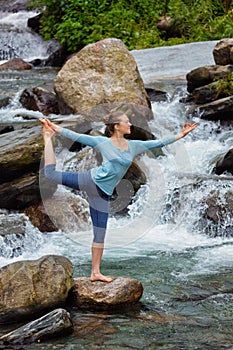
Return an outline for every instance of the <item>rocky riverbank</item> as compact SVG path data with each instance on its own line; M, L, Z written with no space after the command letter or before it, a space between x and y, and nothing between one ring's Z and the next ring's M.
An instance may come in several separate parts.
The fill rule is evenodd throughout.
M155 138L149 127L152 116L150 95L143 83L134 59L119 40L109 39L89 46L75 55L62 67L54 81L49 87L36 87L24 90L21 94L21 102L28 111L26 118L30 118L30 111L37 112L41 115L50 116L60 125L89 134L101 133L103 128L102 117L113 108L123 109L129 116L134 125L132 137L145 140ZM69 293L74 293L69 302L76 300L74 306L94 308L130 307L140 299L143 288L139 281L121 277L115 278L113 282L103 288L102 283L90 283L88 279L72 278L71 263L63 258L45 257L36 262L21 262L21 265L9 265L9 270L14 272L11 280L4 279L5 292L1 296L9 296L8 303L9 309L5 308L2 312L3 321L12 321L16 315L31 317L38 313L43 313L43 318L11 334L5 335L1 340L3 344L19 342L23 343L37 341L65 331L72 332L72 320L66 310L59 308L67 305ZM61 216L57 213L56 222L52 222L47 215L43 204L55 194L56 187L43 181L43 146L40 127L36 121L32 120L15 128L14 124L4 125L0 139L0 160L1 170L0 180L1 208L7 209L0 214L2 227L7 227L5 234L13 233L16 226L18 235L25 235L25 217L16 217L17 221L9 220L9 210L18 213L22 211L28 215L35 226L44 232L52 231L58 227L62 227ZM206 67L195 70L187 75L188 93L185 103L189 104L187 117L191 121L195 115L220 123L220 128L232 124L231 112L233 107L231 96L227 97L211 95L212 87L205 86L217 78L225 76L231 71L232 61L225 63L220 61L213 67ZM211 221L215 224L225 221L226 207L233 214L232 192L230 188L223 205L218 203L219 191L213 191L204 204L206 209L202 214L202 220ZM221 181L220 174L228 172L231 179L232 169L232 148L225 155L219 154L215 162L214 172L211 176L216 180ZM133 184L134 193L148 180L140 165L136 163L127 176ZM89 225L86 211L80 212L79 203L72 201L72 192L68 201L76 213L76 225ZM87 159L81 144L68 144L62 139L57 139L55 146L75 150L78 154L79 159ZM12 305L13 291L22 296L23 304ZM206 182L206 177L196 177L193 186L197 187ZM232 41L224 40L224 51L231 51ZM32 329L44 329L43 333L36 335ZM196 91L204 85L208 94ZM149 90L157 99L162 93ZM182 198L182 189L173 195ZM58 286L63 292L56 299ZM28 298L25 297L26 286L25 280L28 284ZM65 201L61 206L61 211L65 210L67 205ZM232 227L228 226L228 236L232 235ZM213 105L217 100L220 106L215 109ZM96 156L95 154L88 165L92 165ZM6 270L5 266L0 272L1 277ZM58 324L63 324L62 328L53 327ZM63 113L73 113L68 118ZM38 287L42 287L40 293L36 292ZM115 69L120 61L122 66ZM44 314L52 308L52 313ZM121 299L114 300L118 294ZM59 277L64 278L61 283ZM197 95L202 97L199 101ZM19 300L14 296L14 301ZM198 114L201 108L202 114ZM39 299L34 298L35 294Z

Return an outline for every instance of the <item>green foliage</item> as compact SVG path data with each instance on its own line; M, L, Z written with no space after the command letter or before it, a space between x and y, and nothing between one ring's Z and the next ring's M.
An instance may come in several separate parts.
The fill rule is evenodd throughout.
M214 40L233 36L233 13L231 9L231 0L163 0L159 1L153 0L112 0L32 0L32 6L40 8L42 12L41 33L45 39L56 38L69 52L74 52L86 45L108 37L113 37L121 39L129 49L142 49L156 46L169 45L194 41ZM172 36L157 28L158 22L162 16L170 16L172 20L171 24Z
M216 88L217 96L215 97L223 96L227 97L228 96L232 96L233 94L233 73L231 73L227 75L227 76L220 79L217 79L217 83Z

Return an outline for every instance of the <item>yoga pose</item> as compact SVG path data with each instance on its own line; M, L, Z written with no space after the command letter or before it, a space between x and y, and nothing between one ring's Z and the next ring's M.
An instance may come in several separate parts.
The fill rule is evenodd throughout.
M147 141L135 140L127 140L124 136L131 133L131 124L126 114L119 111L110 114L105 121L106 127L105 136L92 136L84 134L80 134L59 126L46 119L40 118L42 125L42 129L45 147L44 146L45 177L57 183L86 192L90 208L90 213L93 225L93 230L94 236L92 246L92 268L90 280L95 281L111 282L112 278L101 274L100 267L104 246L104 241L107 224L109 209L109 201L114 189L124 176L131 164L135 156L147 150L164 146L172 143L180 139L196 128L197 123L184 125L181 133L175 136L162 140L151 140ZM101 165L86 172L60 172L55 170L56 162L52 140L54 133L58 133L72 140L97 149L101 154L103 159Z

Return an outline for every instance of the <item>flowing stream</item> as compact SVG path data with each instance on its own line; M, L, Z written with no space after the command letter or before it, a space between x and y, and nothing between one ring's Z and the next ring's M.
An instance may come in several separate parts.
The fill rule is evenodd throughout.
M157 158L151 154L145 154L140 158L148 178L147 184L142 187L130 205L128 215L123 217L111 215L105 251L101 270L108 275L130 276L141 281L144 288L143 296L139 305L130 310L122 310L117 313L111 312L101 312L95 313L73 309L71 311L75 326L73 335L39 344L27 345L26 349L65 349L69 350L88 349L172 349L181 350L196 349L205 350L233 349L232 319L233 315L233 240L232 235L233 219L226 210L224 221L215 224L203 218L203 213L206 208L206 200L213 191L219 190L218 202L224 205L224 194L232 188L232 177L229 173L218 177L212 174L216 156L225 153L232 147L233 139L232 131L228 127L222 128L216 123L198 119L199 127L184 139L166 147L163 156ZM186 94L186 83L183 77L191 69L207 64L213 64L212 52L215 42L181 45L171 48L152 49L133 52L145 84L162 87L167 91L167 101L153 103L154 120L150 122L151 131L160 138L179 132L183 123L188 120L186 105L179 102L181 97ZM91 233L78 236L68 230L42 234L28 222L26 238L21 244L18 255L11 259L15 236L10 242L1 243L0 266L22 259L36 259L46 254L60 254L69 258L74 264L74 276L89 276L91 260L90 249ZM11 105L0 110L0 123L26 123L17 115L27 112L18 103L18 93L26 86L35 86L42 82L50 82L57 72L50 69L36 70L30 72L10 73L1 73L1 91L10 92L14 96ZM9 330L1 329L1 334ZM66 191L60 187L59 191Z

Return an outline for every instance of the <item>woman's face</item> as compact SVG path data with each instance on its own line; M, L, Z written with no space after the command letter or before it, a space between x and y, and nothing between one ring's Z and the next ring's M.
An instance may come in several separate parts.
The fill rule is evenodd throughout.
M132 124L130 122L128 117L126 116L128 115L123 114L119 119L119 124L117 124L117 130L118 130L123 134L130 134L131 132L131 128Z

